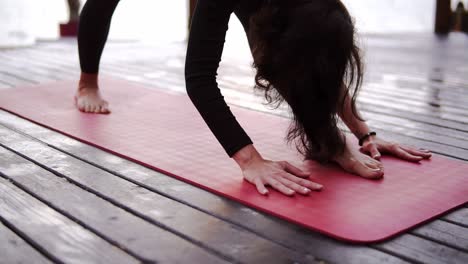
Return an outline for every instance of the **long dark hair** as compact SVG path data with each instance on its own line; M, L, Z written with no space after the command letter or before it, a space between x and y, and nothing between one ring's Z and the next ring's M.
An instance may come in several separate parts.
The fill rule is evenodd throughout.
M362 120L356 109L356 98L363 79L363 66L355 35L355 28L351 17L344 5L338 0L277 0L265 5L260 11L251 18L249 34L253 51L256 88L264 91L267 102L279 106L284 100L288 103L294 117L287 135L288 141L295 141L298 149L307 159L313 159L324 162L343 152L345 145L345 138L337 126L338 119L337 114L343 110L345 97L351 94L353 115Z

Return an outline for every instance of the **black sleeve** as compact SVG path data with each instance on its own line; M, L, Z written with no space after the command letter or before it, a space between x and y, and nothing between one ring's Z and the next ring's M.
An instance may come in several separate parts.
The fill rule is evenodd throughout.
M199 0L193 17L189 39L186 60L185 73L187 92L192 101L213 133L230 157L243 147L252 143L252 141L237 121L225 101L221 93L216 80L217 73L223 49L227 29L230 16L234 9L238 1L228 0Z

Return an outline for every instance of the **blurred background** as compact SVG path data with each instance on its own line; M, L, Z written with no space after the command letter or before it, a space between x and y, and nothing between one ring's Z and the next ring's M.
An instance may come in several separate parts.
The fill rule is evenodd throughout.
M111 40L137 40L145 42L172 42L184 40L187 35L187 19L189 11L189 0L122 0L118 7L114 17L110 35ZM69 18L68 0L0 0L0 47L30 45L39 40L55 40L60 37L58 24L68 22ZM361 33L370 34L395 33L425 33L434 31L437 0L389 0L385 1L365 0L343 0L356 20L357 27ZM227 43L231 46L240 45L246 47L243 30L235 17L231 22ZM450 4L453 12L460 3L467 7L468 0L452 0ZM85 0L80 0L80 8L84 4ZM466 18L466 8L464 12Z

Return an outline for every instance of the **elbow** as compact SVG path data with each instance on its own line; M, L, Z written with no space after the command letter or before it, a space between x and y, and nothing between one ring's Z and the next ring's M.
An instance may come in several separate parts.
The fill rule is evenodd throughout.
M185 80L186 90L187 94L191 100L196 106L203 101L209 101L211 97L215 96L218 93L213 92L213 88L217 87L216 79L213 75L209 74L202 74L190 72L186 71L185 76Z

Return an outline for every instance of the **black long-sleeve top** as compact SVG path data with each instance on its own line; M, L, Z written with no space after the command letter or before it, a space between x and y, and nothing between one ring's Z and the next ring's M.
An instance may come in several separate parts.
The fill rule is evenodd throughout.
M230 157L246 145L252 144L251 140L234 116L221 93L216 80L217 72L221 58L228 24L231 14L234 12L241 22L246 32L248 31L250 17L262 6L264 0L199 0L192 20L190 36L189 37L185 69L186 84L188 95L215 136Z

